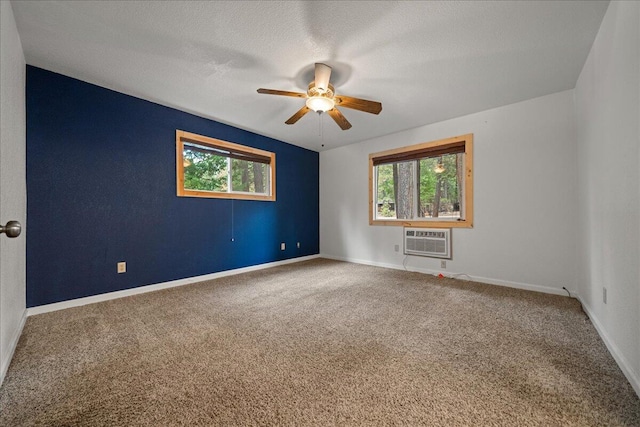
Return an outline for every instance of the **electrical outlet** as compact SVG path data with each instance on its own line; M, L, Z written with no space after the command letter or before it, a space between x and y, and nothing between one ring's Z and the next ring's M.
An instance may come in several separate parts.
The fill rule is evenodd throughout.
M297 248L300 249L300 242L297 242Z
M117 273L125 273L126 271L126 262L118 262L117 265Z
M445 260L441 260L440 267L444 269L446 269L446 262Z
M394 250L395 252L399 252L399 245L394 245Z
M285 243L283 241L280 246L280 249L284 251L286 247Z
M603 287L603 303L606 304L607 302L607 289Z

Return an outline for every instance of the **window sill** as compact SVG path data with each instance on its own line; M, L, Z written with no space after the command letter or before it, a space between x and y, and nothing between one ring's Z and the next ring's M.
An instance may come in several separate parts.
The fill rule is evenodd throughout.
M385 226L419 227L426 228L473 228L473 225L470 221L453 219L449 220L401 220L391 219L379 220L370 220L370 225Z

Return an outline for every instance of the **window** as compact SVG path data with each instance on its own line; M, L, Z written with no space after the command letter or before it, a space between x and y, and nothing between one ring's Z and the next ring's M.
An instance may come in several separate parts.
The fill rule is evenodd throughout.
M195 134L177 130L176 139L177 196L242 199L275 201L275 153L265 151Z
M371 225L390 225L420 227L462 227L471 228L473 220L473 190L472 169L473 134L466 135L370 154L369 159L369 205Z

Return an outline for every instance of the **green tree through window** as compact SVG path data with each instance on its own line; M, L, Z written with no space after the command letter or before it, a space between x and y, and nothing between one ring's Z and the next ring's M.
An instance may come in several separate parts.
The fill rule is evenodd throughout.
M227 157L213 154L213 152L205 147L185 143L183 152L184 160L184 188L194 190L213 191L226 192L228 188L228 172Z

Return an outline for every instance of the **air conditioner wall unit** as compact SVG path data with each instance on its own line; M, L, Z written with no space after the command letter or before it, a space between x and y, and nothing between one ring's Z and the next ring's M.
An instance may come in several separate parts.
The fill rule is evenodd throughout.
M404 253L407 255L415 255L428 257L452 259L451 236L451 229L417 228L410 228L404 227Z

